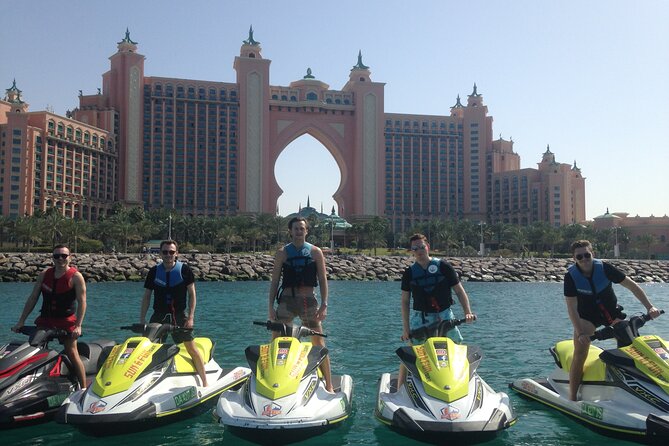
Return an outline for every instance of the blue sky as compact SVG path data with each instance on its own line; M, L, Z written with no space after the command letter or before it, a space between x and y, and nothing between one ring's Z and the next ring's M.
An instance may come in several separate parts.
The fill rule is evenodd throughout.
M669 214L669 137L669 2L662 0L623 1L615 0L404 1L393 0L281 1L186 1L90 0L60 1L35 0L18 2L0 1L0 16L4 17L0 33L0 89L9 88L14 77L32 111L51 107L59 115L78 105L77 92L95 93L127 26L145 58L145 75L232 82L236 79L232 65L251 24L263 49L263 57L271 60L270 83L283 86L301 78L310 67L314 76L334 89L342 89L361 49L374 81L385 83L385 104L387 112L446 115L458 94L464 98L476 83L492 116L494 136L512 137L523 167L535 167L548 144L559 162L577 163L586 179L586 215L590 219L607 211L659 216ZM340 178L336 164L326 150L307 135L288 146L276 164L276 176L285 194L278 200L281 214L291 213L310 196L311 206L330 211Z

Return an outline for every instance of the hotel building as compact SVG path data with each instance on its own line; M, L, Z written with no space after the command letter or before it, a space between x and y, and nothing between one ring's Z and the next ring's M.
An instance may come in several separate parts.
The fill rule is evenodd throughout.
M306 69L306 76L285 86L269 85L271 61L262 57L262 50L251 29L232 65L237 75L234 82L206 81L144 75L145 58L127 32L110 59L110 70L102 75L102 86L95 95L80 94L79 107L63 118L48 112L29 113L18 105L15 84L0 104L0 125L2 141L2 214L24 215L56 205L67 215L93 220L116 201L149 209L170 208L187 215L233 215L243 213L274 213L281 190L274 175L274 165L281 152L298 137L309 133L328 150L341 170L341 183L334 196L340 215L351 221L377 216L387 217L396 231L404 231L417 222L435 218L514 223L524 225L543 220L557 226L585 220L584 180L578 167L559 163L548 149L535 169L520 169L520 158L513 150L513 141L493 138L492 118L476 86L463 105L459 97L445 116L387 113L384 109L384 83L374 82L360 52L341 91L332 89Z

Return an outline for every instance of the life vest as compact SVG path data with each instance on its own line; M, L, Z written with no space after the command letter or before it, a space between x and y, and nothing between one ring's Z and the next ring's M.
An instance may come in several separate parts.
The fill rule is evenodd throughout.
M182 274L183 262L177 260L174 266L168 273L163 263L157 264L154 280L154 303L153 307L154 311L161 313L169 313L173 314L186 310L186 297L187 291L184 282L184 278Z
M45 271L41 287L41 291L43 298L41 313L41 317L48 318L54 317L59 318L69 317L75 313L76 291L72 283L72 278L78 271L75 267L70 267L60 278L55 278L55 268L51 267Z
M584 276L580 269L574 264L569 267L568 271L574 282L576 289L578 305L578 311L581 316L589 320L594 316L599 315L606 324L611 324L615 318L619 317L621 308L617 304L617 299L613 290L612 283L605 275L603 262L599 259L593 259L593 270L590 278Z
M443 265L440 259L436 258L432 258L428 265L424 270L416 261L411 267L411 279L410 283L413 300L413 309L419 311L430 313L440 312L450 307L453 302L451 289L442 270Z
M291 243L284 247L287 257L286 261L282 264L282 281L281 288L307 286L314 287L318 286L317 273L317 269L316 264L311 254L313 245L305 242L299 250Z

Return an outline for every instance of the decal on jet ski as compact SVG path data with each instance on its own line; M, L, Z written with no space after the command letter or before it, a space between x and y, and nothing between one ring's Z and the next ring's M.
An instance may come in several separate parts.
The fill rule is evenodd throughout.
M408 377L405 385L408 393L413 402L414 406L415 406L429 412L427 407L417 390L414 381L409 377Z
M305 405L309 400L311 396L316 388L317 384L317 379L313 377L307 388L303 396L302 400L302 404Z
M137 357L124 374L124 377L131 379L138 373L146 360L151 357L151 356L156 349L160 347L159 345L153 344L146 350L139 353L141 354Z
M92 414L96 414L101 412L105 410L107 404L106 402L102 400L98 400L98 401L91 403L87 411L88 412Z
M437 360L439 367L444 368L448 366L447 354L447 350L445 349L435 349L435 353L437 358Z
M425 377L426 382L431 380L429 374L432 370L430 363L423 346L416 346L415 351L416 355L422 367Z
M177 407L181 406L192 399L196 397L196 390L193 385L186 390L174 396L174 402Z
M270 417L270 418L281 414L282 412L282 407L279 405L274 403L270 403L266 405L265 405L263 409L262 416Z
M581 414L599 420L603 420L604 408L596 405L585 402L581 402Z
M286 361L286 359L288 355L289 349L285 348L280 348L278 349L277 358L277 365L284 365Z
M66 393L54 395L47 397L47 403L49 408L55 407L59 407L67 397L68 396L67 392Z
M264 371L268 369L269 359L268 357L269 353L269 345L265 344L260 346L259 356L260 366L260 378L264 377Z
M119 358L118 363L121 364L125 363L128 358L129 358L131 354L134 350L134 348L126 348L126 349L121 355Z
M648 373L664 381L669 381L662 374L663 370L660 366L648 358L639 350L635 346L631 346L628 348L623 349L630 357L644 366L648 369Z
M303 368L302 365L308 353L310 348L310 344L303 344L302 349L289 374L289 376L293 378L297 378L299 373L301 373Z
M521 386L522 390L532 394L538 394L538 392L535 385L527 380L523 380L522 382L521 380Z
M454 420L460 418L460 410L455 407L448 405L441 409L441 419Z
M654 350L662 360L667 361L669 360L669 352L667 352L667 350L661 347L657 348L654 349Z

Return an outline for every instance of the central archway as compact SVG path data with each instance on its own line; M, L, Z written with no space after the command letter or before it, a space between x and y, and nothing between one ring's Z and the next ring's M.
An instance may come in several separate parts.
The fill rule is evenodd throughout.
M277 201L277 209L279 214L284 216L299 211L300 206L305 207L309 197L311 207L325 213L329 214L333 206L338 214L338 206L334 196L341 186L341 171L336 161L332 155L322 143L309 134L304 134L287 145L281 152L276 160L274 167L274 176L279 187L282 192Z

